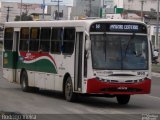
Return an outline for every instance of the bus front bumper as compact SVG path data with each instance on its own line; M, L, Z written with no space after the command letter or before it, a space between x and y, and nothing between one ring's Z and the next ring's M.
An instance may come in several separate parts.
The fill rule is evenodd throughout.
M150 93L151 85L151 80L147 78L145 79L144 80L144 81L136 83L109 83L98 80L95 78L87 80L87 94L105 94L118 95L127 94L125 95L141 94L148 94Z

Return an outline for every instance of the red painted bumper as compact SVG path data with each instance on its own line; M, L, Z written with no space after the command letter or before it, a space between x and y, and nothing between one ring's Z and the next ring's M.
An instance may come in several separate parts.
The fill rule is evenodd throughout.
M87 93L90 94L114 94L112 95L117 94L115 95L126 94L130 95L137 94L148 94L150 93L151 85L151 80L146 78L144 81L137 83L108 83L101 81L100 81L95 78L91 79L90 78L87 82Z

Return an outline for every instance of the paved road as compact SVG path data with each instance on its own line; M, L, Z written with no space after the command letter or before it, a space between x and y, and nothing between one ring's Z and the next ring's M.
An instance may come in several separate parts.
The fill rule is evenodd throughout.
M0 51L0 69L2 66L2 53Z
M133 114L154 113L160 113L160 86L159 88L160 82L160 76L156 75L158 76L153 77L152 86L152 90L150 95L136 95L132 96L130 103L126 106L118 105L115 98L107 98L101 97L103 98L91 97L80 97L80 100L76 103L74 103L66 102L63 98L62 94L54 92L45 91L41 91L38 93L28 93L22 92L19 85L12 83L10 83L2 78L2 73L0 70L0 111L4 111L22 113L47 114Z

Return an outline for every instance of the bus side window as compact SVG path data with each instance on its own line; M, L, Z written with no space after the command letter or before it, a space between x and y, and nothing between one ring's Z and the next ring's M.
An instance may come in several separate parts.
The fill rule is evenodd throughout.
M31 28L30 32L30 36L29 49L31 51L38 51L39 45L39 39L40 35L39 37L40 29L41 28Z
M28 51L29 39L29 28L21 28L20 40L20 44L19 49L21 51Z
M66 54L72 54L74 49L75 37L75 28L64 28L64 33L63 46L63 53Z
M4 41L4 49L7 50L12 50L13 44L13 30L14 32L13 28L5 28Z
M49 52L50 50L50 42L51 32L51 28L41 28L41 32L40 41L40 50L42 50L42 52Z
M52 31L51 44L51 53L53 53L60 54L61 52L61 48L63 36L62 37L63 33L63 29L61 28L53 28Z

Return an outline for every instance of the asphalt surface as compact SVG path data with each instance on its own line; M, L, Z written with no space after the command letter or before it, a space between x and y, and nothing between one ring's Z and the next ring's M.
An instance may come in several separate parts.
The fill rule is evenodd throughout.
M143 114L160 114L160 74L153 74L152 81L152 83L151 94L147 95L137 95L131 96L131 99L128 105L121 105L117 104L116 98L93 97L80 97L77 103L72 103L65 101L63 95L60 93L55 92L51 91L47 91L41 90L40 92L30 93L26 93L21 91L20 85L14 84L15 83L10 83L2 77L2 69L0 69L0 115L2 111L3 112L13 112L19 114L38 114L37 119L47 120L52 119L63 119L68 120L70 119L79 120L83 119L88 120L99 120L103 119L108 120L142 120L142 119ZM160 115L159 115L157 119L154 120L160 120Z

